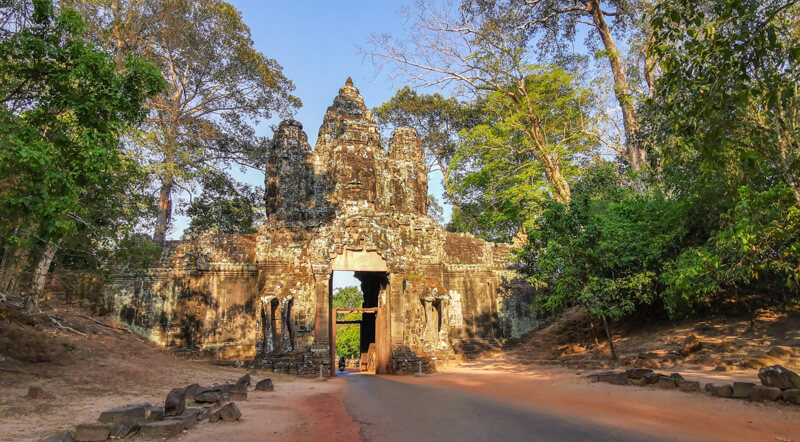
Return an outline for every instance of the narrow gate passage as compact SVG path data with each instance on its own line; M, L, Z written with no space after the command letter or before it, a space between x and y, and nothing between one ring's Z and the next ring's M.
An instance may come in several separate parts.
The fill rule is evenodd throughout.
M347 382L344 392L345 406L354 419L362 424L362 433L367 441L562 441L654 441L652 435L638 435L630 431L584 423L579 418L571 419L554 415L539 409L516 406L470 394L420 385L403 383L382 377L344 373L340 374Z

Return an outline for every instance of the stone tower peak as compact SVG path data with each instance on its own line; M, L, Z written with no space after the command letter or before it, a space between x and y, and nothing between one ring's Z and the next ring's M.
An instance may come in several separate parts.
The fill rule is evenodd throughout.
M352 79L349 75L345 83L346 86L354 86Z

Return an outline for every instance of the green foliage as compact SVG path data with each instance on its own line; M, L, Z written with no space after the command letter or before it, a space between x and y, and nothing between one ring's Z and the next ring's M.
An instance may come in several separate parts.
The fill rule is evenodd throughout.
M255 222L256 218L255 207L263 197L263 193L257 192L249 186L238 183L229 176L225 175L214 174L204 178L202 182L203 191L201 195L193 201L186 211L187 215L191 217L190 223L185 233L191 235L198 234L213 228L220 234L247 234L256 232Z
M355 324L345 324L338 327L336 333L336 354L348 358L357 358L360 354L360 326ZM363 303L363 295L357 287L346 287L337 289L333 296L333 308L360 308ZM350 313L339 319L348 320L360 320L362 316L360 313Z
M598 163L589 168L586 173L573 187L573 197L568 207L556 202L549 203L531 231L528 251L533 270L530 282L543 289L537 299L541 308L554 312L572 305L583 305L595 316L615 319L628 315L644 304L650 304L657 298L660 269L665 259L671 256L685 234L681 221L682 214L677 206L659 193L638 194L621 184L617 173L610 163Z
M488 239L506 241L538 215L541 205L552 198L567 204L570 191L566 181L578 175L579 170L576 166L577 155L592 146L594 138L585 131L586 116L585 109L591 97L588 91L574 85L574 76L558 68L537 66L528 69L525 84L525 94L517 94L514 89L495 92L487 96L484 103L484 119L475 127L464 132L465 142L459 146L452 163L449 187L460 210L458 223L465 223L470 230Z
M56 12L51 1L34 1L33 13L27 26L10 31L5 29L0 42L0 133L0 174L3 178L0 188L0 235L12 238L23 230L44 239L58 240L78 231L79 226L111 219L126 199L120 197L127 186L141 176L136 163L121 152L119 137L145 117L143 106L146 99L163 89L164 82L155 66L135 57L127 61L123 72L117 73L110 57L82 39L83 23L76 11L68 9Z

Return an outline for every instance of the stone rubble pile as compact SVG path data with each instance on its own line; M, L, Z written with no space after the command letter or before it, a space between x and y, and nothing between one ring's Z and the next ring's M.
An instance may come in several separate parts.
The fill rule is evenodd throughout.
M192 384L182 388L174 388L168 394L162 407L147 403L131 404L106 410L100 414L97 422L79 424L74 431L63 431L40 440L40 442L85 442L102 441L137 436L143 439L164 439L182 435L199 423L207 419L210 423L238 421L242 415L234 400L247 400L247 393L252 381L250 374L246 374L235 383L202 387L198 384ZM258 382L255 387L255 391L274 391L272 380L268 378ZM187 408L187 401L192 401L197 407Z
M777 401L800 405L800 375L779 365L761 368L758 374L761 385L749 382L735 382L731 384L713 383L705 384L703 390L710 395L715 397L745 399L756 402ZM591 382L602 382L619 385L649 386L662 389L676 389L688 392L701 392L700 382L686 380L678 373L667 375L657 373L650 369L640 368L635 368L620 372L612 372L594 373L587 376Z

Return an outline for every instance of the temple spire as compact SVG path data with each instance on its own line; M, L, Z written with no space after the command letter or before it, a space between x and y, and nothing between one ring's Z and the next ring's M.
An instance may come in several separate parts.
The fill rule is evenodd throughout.
M354 86L353 82L350 76L348 76L348 77L345 84L347 86Z

